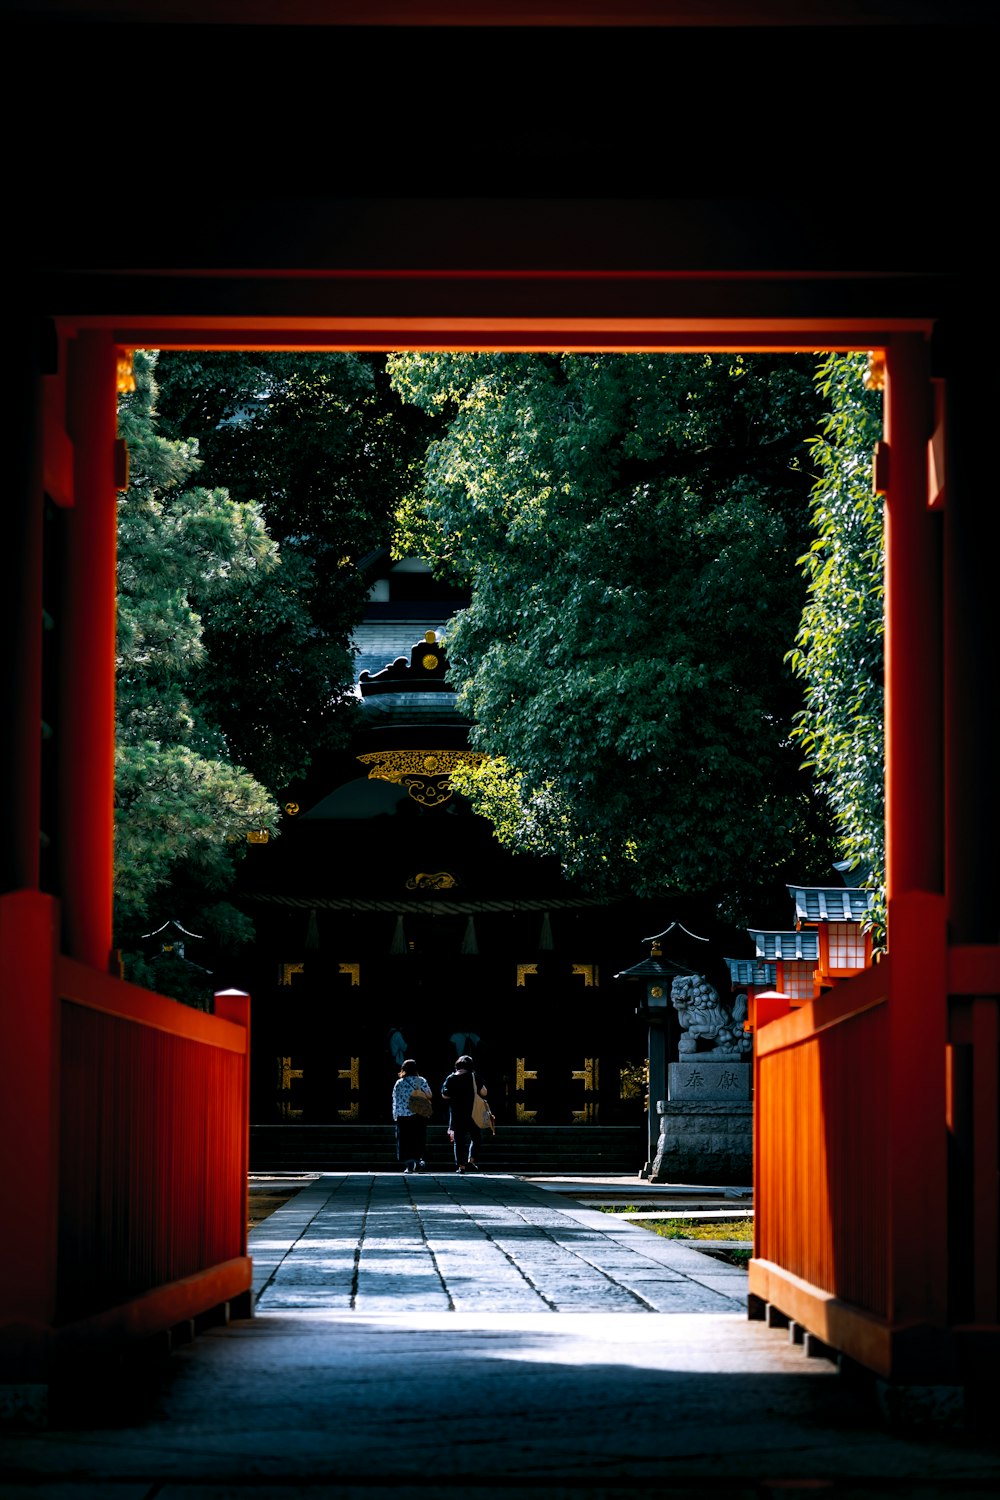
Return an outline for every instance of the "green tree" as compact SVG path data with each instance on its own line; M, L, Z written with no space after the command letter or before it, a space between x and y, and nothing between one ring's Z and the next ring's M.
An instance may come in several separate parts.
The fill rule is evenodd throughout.
M517 848L556 853L571 878L648 897L669 891L708 892L735 916L764 883L826 867L825 819L800 768L790 729L802 695L784 659L802 608L804 587L794 562L808 541L806 442L816 431L820 409L809 360L778 357L404 354L389 362L399 392L448 424L428 451L424 489L400 514L404 546L420 545L439 569L468 580L473 600L448 629L449 655L478 747L496 759L464 782L506 842Z
M883 708L884 561L882 505L871 484L872 452L881 434L881 396L863 385L864 355L831 355L817 373L817 386L828 409L819 434L810 441L811 459L817 475L811 501L815 541L800 560L809 591L789 662L805 683L805 704L792 731L829 800L836 821L842 858L861 871L876 892L884 891L884 731Z
M363 611L368 587L358 561L389 542L394 511L416 480L431 422L415 408L404 406L389 384L383 355L162 352L157 368L161 430L173 439L197 439L202 482L224 486L234 501L255 504L282 553L278 572L259 570L210 604L202 619L207 662L200 679L200 701L226 737L233 756L276 792L304 774L314 760L343 747L355 727L351 635Z
M207 662L201 614L280 569L278 553L255 504L236 501L223 489L191 485L199 466L196 442L163 438L156 421L156 354L140 351L135 356L136 390L120 400L119 425L130 452L130 484L119 500L118 628L115 905L116 942L131 954L130 972L141 978L145 972L135 950L141 933L169 916L197 922L219 941L247 940L250 924L222 899L251 829L276 830L277 808L265 788L233 760L223 732L204 711L198 690Z

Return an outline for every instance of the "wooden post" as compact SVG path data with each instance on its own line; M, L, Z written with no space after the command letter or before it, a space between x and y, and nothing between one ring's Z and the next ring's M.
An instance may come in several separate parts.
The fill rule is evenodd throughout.
M13 365L21 364L25 379L9 383L14 404L10 410L11 462L6 478L12 499L4 509L4 536L7 564L0 605L5 646L0 656L0 697L5 709L0 715L0 763L4 767L5 791L0 818L0 890L37 888L39 879L40 781L40 739L42 712L42 555L43 505L41 459L41 387L37 328L14 321L4 357Z
M242 1244L238 1254L247 1255L249 1143L250 1057L250 996L247 992L231 989L217 992L214 997L214 1011L216 1016L242 1026L246 1034L246 1046L243 1060L241 1113L242 1117L242 1150L239 1167L243 1207L241 1220L242 1230Z
M0 1382L43 1383L56 1304L59 1126L59 1003L54 980L58 932L58 906L52 898L33 890L0 896L0 974L4 986L0 1006L0 1054L5 1060L4 1083L0 1093L0 1138L17 1146L6 1154L3 1185L11 1207L0 1242Z
M947 1039L946 923L943 890L943 737L941 555L940 517L927 507L927 444L931 428L931 389L928 344L917 334L894 338L887 349L886 433L889 460L886 505L886 649L885 654L887 883L891 969L888 1066L889 1120L889 1318L896 1327L944 1327L947 1315L947 1167L945 1113L945 1050ZM933 1340L914 1333L898 1372L904 1379L945 1378Z
M116 430L115 345L109 332L80 333L69 347L68 396L70 434L74 445L75 495L67 526L67 554L63 585L64 645L60 699L58 865L65 952L103 972L109 967L112 943L113 816L115 728L114 719L116 552L115 434Z

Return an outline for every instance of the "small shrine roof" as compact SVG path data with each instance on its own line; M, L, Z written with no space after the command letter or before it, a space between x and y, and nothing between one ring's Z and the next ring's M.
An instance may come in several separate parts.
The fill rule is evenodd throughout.
M816 962L819 958L819 934L814 928L795 931L764 931L748 929L749 936L754 940L758 959L792 961L799 960Z
M862 889L846 887L806 887L787 885L795 903L796 920L807 922L864 922L869 914L872 902L872 893Z
M741 959L725 958L725 962L729 968L732 984L737 985L756 986L761 985L774 986L776 982L776 970L774 962L763 962L758 959Z

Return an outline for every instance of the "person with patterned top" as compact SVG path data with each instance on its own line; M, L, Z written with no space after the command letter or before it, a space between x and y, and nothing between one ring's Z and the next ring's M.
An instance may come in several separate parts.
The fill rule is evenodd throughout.
M416 1062L412 1059L405 1059L401 1064L399 1074L392 1091L392 1111L395 1127L397 1150L397 1158L406 1174L418 1172L426 1166L424 1155L426 1144L427 1118L415 1112L412 1107L412 1096L415 1089L431 1098L431 1089L426 1079L419 1074Z

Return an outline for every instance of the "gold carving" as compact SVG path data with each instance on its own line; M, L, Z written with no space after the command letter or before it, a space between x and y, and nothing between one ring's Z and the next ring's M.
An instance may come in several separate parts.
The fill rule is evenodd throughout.
M419 872L406 881L406 888L410 890L447 890L453 888L459 883L454 875L446 871L442 871L434 873Z
M289 963L280 966L278 982L280 986L290 986L292 983L293 976L304 974L304 963Z
M481 753L461 750L400 750L371 752L357 757L360 762L369 766L369 779L380 779L405 786L411 799L424 806L437 806L451 798L450 774L459 764L478 765L487 758Z
M515 1116L518 1123L531 1123L536 1119L537 1111L527 1109L522 1103L517 1102L515 1106Z
M599 976L597 966L590 964L574 964L572 967L572 974L582 976L584 980L584 987L593 987L599 985Z
M516 978L516 987L524 987L526 976L537 976L538 972L538 965L534 963L520 963L517 965Z
M337 1076L339 1080L345 1080L349 1081L351 1090L356 1092L359 1088L359 1057L350 1057L350 1068L342 1068L338 1070Z
M360 963L340 963L338 966L338 972L342 975L349 975L351 980L351 987L360 986Z
M278 1056L276 1060L277 1064L277 1088L279 1093L290 1094L293 1081L303 1079L303 1068L292 1068L292 1056ZM277 1104L278 1119L289 1120L300 1118L304 1111L300 1108L295 1108L289 1099L278 1099Z
M350 1105L343 1109L337 1111L339 1118L348 1121L356 1121L359 1117L359 1101L353 1101Z
M595 1102L588 1102L579 1110L572 1111L572 1117L574 1124L588 1125L598 1123L599 1105Z
M583 1082L585 1092L596 1092L599 1087L599 1058L584 1058L584 1069L572 1071L571 1076L573 1080Z
M247 832L246 837L247 842L253 844L267 844L269 841L269 831L262 829L260 830L254 830Z
M292 1056L279 1056L277 1060L278 1066L278 1085L279 1091L286 1092L290 1090L292 1081L297 1079L301 1080L303 1076L303 1068L292 1068Z
M424 639L427 644L436 644L437 640L437 633L433 630L427 630Z
M525 1059L520 1057L515 1059L516 1074L515 1083L515 1087L517 1091L523 1091L525 1086L526 1081L537 1081L537 1070L527 1070L525 1066Z
M664 991L662 986L656 985L650 987L650 997L658 999L663 998Z
M284 810L287 815L294 816L299 812L300 808L299 803L291 801L284 804Z
M422 664L425 669L432 672L439 664L439 658L431 652L422 656Z

